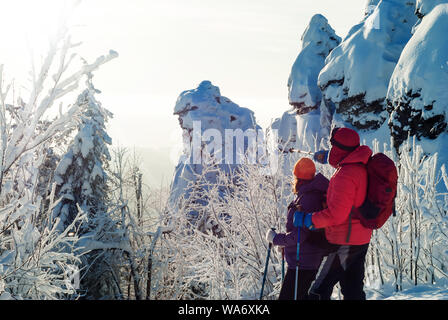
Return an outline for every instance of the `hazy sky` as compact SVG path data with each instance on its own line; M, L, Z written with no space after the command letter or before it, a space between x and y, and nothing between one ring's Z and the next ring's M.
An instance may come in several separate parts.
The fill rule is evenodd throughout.
M289 108L287 97L287 80L293 63L300 49L300 38L312 16L319 13L324 15L340 37L344 37L350 28L362 19L366 0L129 0L125 1L99 0L85 0L75 11L73 21L73 37L84 42L77 52L90 61L114 48L121 56L104 66L95 74L94 83L103 93L97 98L116 115L108 128L116 144L154 148L160 148L180 140L180 131L177 118L172 114L177 97L184 90L195 88L203 80L209 80L220 88L222 94L241 106L253 109L257 122L264 127ZM62 0L0 0L1 7L0 26L3 32L0 47L0 63L5 64L5 72L10 78L24 72L30 61L26 43L34 49L35 54L46 49L46 35L52 27Z

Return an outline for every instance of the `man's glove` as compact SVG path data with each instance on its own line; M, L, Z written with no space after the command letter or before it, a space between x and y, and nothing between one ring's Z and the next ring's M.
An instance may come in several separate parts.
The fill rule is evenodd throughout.
M328 162L328 157L329 151L327 150L320 150L314 154L314 160L322 164L327 164Z
M275 237L277 233L274 230L270 229L269 229L266 234L266 238L265 236L267 242L269 243L273 243L274 237Z
M311 230L315 230L315 228L312 222L312 214L310 213L305 213L300 211L296 211L294 215L294 219L293 222L294 226L299 228L303 227L307 228Z

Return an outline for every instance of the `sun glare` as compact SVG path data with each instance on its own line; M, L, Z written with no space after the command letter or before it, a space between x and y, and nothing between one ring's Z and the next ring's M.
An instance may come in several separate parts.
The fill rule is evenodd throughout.
M0 0L1 7L0 26L2 32L2 36L0 42L0 64L4 64L7 70L14 71L15 77L21 72L28 70L31 58L38 59L43 56L47 52L50 40L57 30L63 8L66 8L69 1L51 0L41 0L37 1L29 0Z

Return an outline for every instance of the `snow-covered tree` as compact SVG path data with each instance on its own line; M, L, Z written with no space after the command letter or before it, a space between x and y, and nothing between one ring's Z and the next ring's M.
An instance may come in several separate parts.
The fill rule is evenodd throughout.
M143 182L144 178L138 158L135 153L131 156L126 148L118 147L112 150L112 158L110 179L111 203L115 205L115 214L119 227L117 231L123 234L123 238L127 245L116 265L120 267L117 275L120 279L122 298L141 300L151 298L152 287L151 282L153 264L157 266L158 260L153 258L154 244L162 233L158 232L161 220L162 212L169 196L149 189Z
M207 184L207 188L201 188L201 196L207 199L206 203L201 205L201 220L204 227L199 229L196 224L192 224L187 214L191 207L182 207L176 212L167 212L170 232L161 237L153 254L159 262L154 270L153 284L156 298L161 299L257 299L259 295L268 245L264 239L267 228L275 227L280 231L284 230L287 200L291 200L291 194L282 192L290 187L290 176L284 176L280 169L268 177L258 166L245 164L231 177L220 171L215 184L209 185L203 177L198 176L196 180ZM271 266L265 292L268 297L273 290L278 292L281 274L279 253L272 252Z
M43 58L41 66L32 66L30 74L31 78L30 90L25 92L28 96L19 98L15 101L10 99L11 87L4 79L3 67L0 68L0 298L5 299L52 299L65 298L76 292L76 286L70 281L80 261L80 255L75 249L79 237L68 233L85 218L84 213L78 208L70 224L63 229L57 229L51 216L52 210L56 205L54 188L47 188L46 162L49 158L47 151L54 147L53 143L73 128L80 115L79 105L75 104L64 109L62 103L56 117L49 118L54 105L70 92L76 89L82 78L116 56L112 51L110 55L101 57L91 64L86 64L79 68L73 66L75 55L70 53L74 46L71 41L66 27L62 25L50 42L48 52ZM51 171L52 163L47 168ZM52 190L46 193L45 189Z
M397 162L399 177L396 204L397 215L391 217L382 228L374 232L367 260L367 267L378 281L377 289L390 287L396 291L400 291L407 287L422 284L435 285L444 283L448 278L448 261L446 253L446 248L448 244L446 194L437 190L441 187L448 188L448 181L446 171L446 163L440 166L438 154L427 156L422 147L417 141L416 136L404 142L404 147L399 159L396 157L393 146L389 145L387 150L379 150L376 144L375 152L384 151Z
M77 231L82 238L97 242L103 242L116 241L116 225L109 213L108 202L107 174L105 169L111 159L108 147L112 142L106 131L106 124L112 114L98 102L95 96L99 91L92 85L92 75L88 74L87 87L78 97L76 103L82 112L78 126L78 131L67 151L59 163L55 171L56 195L60 201L53 211L54 219L58 218L59 228L64 229L72 222L78 206L87 214L87 221L81 225ZM91 251L85 255L85 270L82 274L81 282L87 298L113 298L119 296L119 284L114 276L115 271L107 260L108 256L101 250L96 250L95 246L91 247L87 246Z
M106 186L107 175L104 169L110 159L110 155L107 146L112 143L111 139L107 133L105 128L106 122L113 115L96 100L95 95L98 91L93 86L90 78L87 83L88 87L78 98L76 103L82 112L78 131L67 151L57 166L55 173L55 181L57 185L56 193L57 197L61 199L60 203L54 210L54 218L60 218L61 227L63 228L72 221L77 205L89 212L89 217L94 217L98 211L99 213L107 211L107 191Z

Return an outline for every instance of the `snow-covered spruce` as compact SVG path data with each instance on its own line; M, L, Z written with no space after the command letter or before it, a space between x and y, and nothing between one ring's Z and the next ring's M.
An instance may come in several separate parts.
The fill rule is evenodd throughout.
M84 270L81 274L81 289L88 298L114 298L120 295L119 285L114 276L115 272L108 261L109 255L103 254L109 249L116 249L116 240L113 235L116 230L115 222L109 215L107 200L108 196L106 167L111 159L108 147L112 142L105 128L106 122L113 115L96 100L95 95L99 91L93 87L90 74L87 83L87 89L79 95L76 103L82 112L81 118L77 133L67 151L59 163L55 171L56 195L60 201L53 211L54 219L58 219L59 223L58 228L62 230L72 223L74 217L79 207L85 212L88 220L74 229L81 238L77 245L79 250L85 254L82 260Z
M446 40L446 33L448 29L448 4L441 4L435 8L423 18L415 33L404 49L396 68L391 78L387 96L388 109L391 114L389 124L394 140L394 145L396 149L410 136L416 136L420 141L425 152L432 154L438 151L440 163L448 163L448 155L444 150L448 141L447 130L448 86L448 44Z
M97 92L89 79L87 88L78 98L76 103L80 108L82 113L81 122L78 127L78 131L66 153L62 158L57 167L55 173L55 181L57 185L56 196L61 199L60 203L54 210L54 218L60 218L61 227L63 228L70 223L77 210L76 206L77 204L92 216L98 212L102 212L106 211L105 203L106 193L106 183L107 176L103 166L110 160L110 156L107 145L111 145L111 139L108 135L105 129L105 124L112 115L107 109L103 108L95 98Z
M212 186L216 182L217 169L231 175L244 159L240 158L248 149L250 136L255 137L261 128L256 124L253 112L249 109L240 107L229 99L220 94L220 90L209 81L203 81L196 89L183 91L178 98L173 113L178 116L180 125L183 130L184 153L181 157L179 163L176 167L171 186L170 203L174 206L178 206L181 199L189 199L192 192L198 192L197 185L201 185L200 189L207 187L203 180L201 183L198 179L203 179ZM203 163L210 161L212 156L221 161L217 160L214 167L207 172L203 171ZM198 216L197 210L192 210L191 215ZM197 199L196 203L203 203L205 199ZM226 148L225 141L232 143ZM229 135L225 130L231 130ZM243 140L243 145L237 142ZM238 145L243 148L237 150ZM192 199L188 201L196 201Z
M411 30L417 19L414 14L415 2L407 0L383 0L373 9L376 1L370 1L371 6L366 11L366 15L360 24L354 26L339 46L334 49L327 58L325 66L321 72L318 81L326 103L331 111L334 111L333 118L337 124L352 126L356 129L366 131L379 129L388 117L385 105L385 99L390 78L403 48L411 36Z

